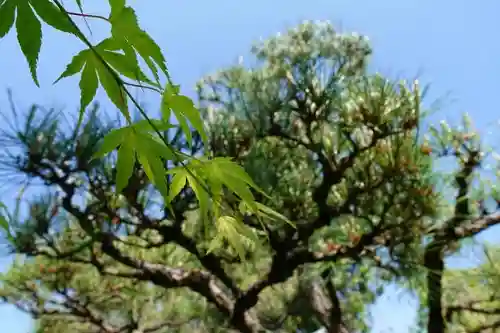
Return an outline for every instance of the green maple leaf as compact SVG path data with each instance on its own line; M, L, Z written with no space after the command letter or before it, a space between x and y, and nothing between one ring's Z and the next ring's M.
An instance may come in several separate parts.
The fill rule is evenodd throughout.
M100 82L110 99L120 110L129 121L130 117L127 105L127 95L122 84L117 79L119 75L136 80L148 83L153 84L140 69L136 58L129 57L125 54L114 52L120 50L119 46L112 37L104 40L92 49L87 49L83 50L73 57L72 61L68 64L65 70L55 82L81 72L81 76L79 84L81 92L81 113L91 103L95 96Z
M118 155L116 167L117 171L116 180L116 190L118 194L125 188L133 171L134 164L136 160L136 152L135 145L136 143L134 130L130 127L123 127L125 128L116 129L107 134L102 141L100 149L94 154L93 159L97 158L101 158L113 151L113 150L118 149Z
M168 199L169 195L165 175L164 160L177 160L182 157L177 156L175 151L154 140L150 133L155 131L151 123L159 130L168 130L176 126L160 120L141 120L126 127L113 130L104 137L98 150L93 156L93 159L102 158L116 149L118 150L116 185L116 191L120 193L127 184L129 179L133 172L134 163L138 160L142 165L147 175L151 181L158 189L163 196ZM166 203L168 205L169 201L167 199Z
M173 111L186 137L188 145L191 146L192 142L191 130L187 121L189 121L194 128L200 135L204 143L207 144L208 140L201 115L195 106L192 100L186 96L180 95L178 93L179 87L175 87L169 84L165 89L162 98L161 109L164 119L168 121L170 117L170 111Z
M14 23L15 19L15 8L16 10L15 2L13 0L9 1L5 1L1 3L0 4L0 38L4 37L10 30Z
M81 91L81 112L83 112L88 104L92 101L96 94L99 82L101 83L111 101L114 103L127 119L130 119L127 106L127 97L124 90L102 62L96 53L100 51L106 50L108 42L105 40L92 49L86 49L75 55L64 71L55 82L56 83L62 79L75 75L81 71L82 73L79 84Z
M82 0L76 0L76 3L80 11L80 13L83 13L83 7Z
M143 59L155 77L157 82L159 79L158 73L156 65L166 75L168 75L165 59L160 48L148 34L140 28L135 12L131 7L125 6L125 1L121 0L110 0L111 10L109 21L112 25L111 32L114 39L120 42L122 49L127 53L138 53Z
M39 83L37 75L37 67L40 50L42 42L42 35L41 24L34 14L33 10L27 1L20 1L16 3L16 11L17 15L16 20L16 24L17 36L20 47L28 63L32 77L36 85L39 86Z
M119 149L118 149L116 169L117 169L116 182L116 192L120 194L126 186L132 174L133 174L134 164L136 160L136 153L134 145L134 139L135 137L133 132L130 132L126 140L122 141Z
M80 35L78 28L73 24L70 18L67 13L61 11L59 7L58 7L48 0L29 0L30 5L32 6L36 13L41 19L43 21L57 30L61 31L78 36Z
M211 252L219 245L221 240L226 239L230 246L235 250L242 261L245 261L245 249L243 239L253 244L258 244L260 241L250 228L246 226L236 218L231 216L220 216L216 222L216 226L218 234L214 240L210 244L207 252Z
M78 30L71 22L67 14L63 12L49 0L5 0L0 3L0 38L4 37L10 30L13 26L15 21L18 42L23 53L28 63L32 77L36 85L39 86L39 82L37 74L37 68L40 51L42 43L42 32L40 19L54 28L61 31L73 34L78 35Z

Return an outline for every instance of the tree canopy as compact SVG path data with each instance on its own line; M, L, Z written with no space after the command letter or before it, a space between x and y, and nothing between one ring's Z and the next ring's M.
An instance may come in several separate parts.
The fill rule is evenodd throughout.
M8 215L12 251L19 255L10 270L2 276L0 298L35 316L38 332L152 332L294 332L299 329L308 333L323 326L330 332L369 332L368 308L391 281L422 292L424 322L428 333L455 332L456 324L465 332L489 332L477 329L498 319L498 297L492 283L500 278L493 260L476 270L492 272L489 280L468 280L472 271L444 273L444 257L455 252L465 240L499 222L497 188L478 176L488 151L466 116L463 126L427 126L422 89L417 82L396 81L366 70L372 49L364 36L340 34L330 24L307 22L252 47L257 63L252 69L239 64L203 78L197 86L199 109L207 137L178 117L178 124L157 123L175 154L192 158L188 169L164 152L151 165L133 157L126 136L108 135L122 124L106 117L97 105L81 122L71 121L69 130L60 112L35 106L3 133L2 144L18 150L5 150L1 159L4 171L42 184L42 192L27 199L28 213L12 208ZM459 167L446 176L434 169L440 158L456 159ZM489 296L485 310L463 310L467 303ZM478 312L463 323L459 311ZM475 299L453 298L458 289ZM140 133L146 124L141 120L131 125ZM149 176L167 169L165 180ZM199 175L207 175L202 184L190 179ZM479 179L483 185L479 191L471 185ZM452 204L445 189L454 190ZM123 173L131 173L123 183Z

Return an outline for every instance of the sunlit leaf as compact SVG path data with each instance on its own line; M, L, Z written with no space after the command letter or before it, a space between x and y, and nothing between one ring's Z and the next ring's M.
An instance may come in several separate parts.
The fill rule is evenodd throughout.
M95 96L98 88L98 84L99 84L97 75L92 65L88 63L83 68L79 85L81 93L80 102L81 113L83 113L86 107L91 103Z
M137 152L138 154L140 163L144 166L147 175L150 180L156 187L160 192L165 200L165 204L169 205L168 197L168 191L166 175L165 165L158 154L148 145L143 145L147 137L145 136L138 135L139 140L138 145L142 148Z
M170 191L169 196L169 200L172 201L182 190L185 186L187 182L186 172L184 170L180 170L172 177Z
M15 0L9 0L0 4L0 38L2 38L9 32L12 27L14 23L15 17Z
M162 104L161 106L164 119L168 119L170 116L170 111L173 111L182 129L186 136L186 140L190 146L192 143L191 130L187 122L187 120L200 135L204 143L207 144L207 136L200 113L196 108L192 100L185 96L176 94L175 88L168 84L162 97Z
M39 55L42 42L42 32L41 25L35 14L27 1L17 1L17 11L16 26L18 41L21 49L28 63L32 77L36 85L39 86L39 83L37 73L37 68Z
M262 204L263 203L255 202L255 204L257 207L259 211L263 213L262 215L263 215L273 220L278 220L287 223L292 226L294 226L293 222L291 221L285 216L267 206ZM241 203L244 204L244 202Z
M135 153L133 143L133 135L128 135L127 140L123 140L118 151L118 155L116 167L117 171L116 182L116 192L119 193L125 188L133 172L135 160Z
M126 0L108 0L109 3L111 8L111 15L117 15L124 9L126 2Z
M243 167L234 162L229 158L219 157L212 160L213 168L217 168L226 170L228 174L232 177L249 185L254 189L258 191L262 194L267 196L269 198L265 192L255 183L249 175L243 168Z
M234 217L228 216L220 216L216 222L217 228L219 232L223 237L227 239L229 244L235 249L241 259L245 257L245 250L242 243L239 238L239 234L235 226L239 223Z
M138 132L137 137L138 143L140 147L147 147L149 154L157 158L161 157L167 160L174 161L178 161L183 160L182 156L177 152L173 149L165 144L154 139L151 135Z
M98 59L94 57L93 62L100 81L109 98L121 112L130 123L131 119L128 109L128 102L127 104L128 97L126 92L123 87L117 79L114 73L108 68Z
M69 77L76 74L81 71L84 67L89 56L90 51L88 50L84 50L73 56L73 57L71 61L66 67L66 68L62 74L58 77L54 83L58 83L61 79ZM92 64L91 63L88 67L93 68Z
M104 137L101 145L99 149L93 156L93 158L101 158L108 154L118 147L128 136L130 132L129 128L122 128L113 130Z
M260 241L250 228L246 227L242 222L237 220L235 217L225 215L220 217L216 221L216 227L218 231L220 238L225 238L228 242L236 251L241 260L244 260L245 256L245 248L243 245L242 238L246 238L246 239L254 244L258 243ZM208 251L213 251L214 247L213 242Z
M200 211L202 218L207 218L210 206L210 200L209 194L205 189L199 178L200 177L196 178L189 174L186 174L187 180L190 186L195 194L197 199L199 203Z
M114 69L120 74L135 81L144 82L153 85L155 84L147 78L140 68L136 58L114 52L108 51L104 51L100 54L106 62Z
M95 96L99 82L100 82L111 101L115 104L129 122L131 122L130 114L128 110L127 102L128 98L127 94L122 85L119 77L119 73L115 73L111 67L105 65L100 57L101 52L111 54L110 50L118 50L118 44L113 40L109 38L104 40L95 46L95 50L89 49L84 50L75 55L64 71L55 82L56 83L62 79L76 74L82 70L82 75L80 80L81 98L81 111L89 104Z
M82 0L75 0L80 11L80 13L83 13L83 7Z
M111 31L113 36L116 40L120 40L123 44L127 44L132 47L141 56L155 76L156 80L158 80L158 72L156 66L162 70L165 75L167 75L166 63L160 48L148 34L140 28L137 19L135 12L131 7L123 7L123 3L119 1L113 1L112 8L114 8L111 13L109 19L112 26Z
M46 23L58 30L72 34L79 36L78 35L78 31L74 25L71 22L68 16L64 13L55 5L51 1L45 0L30 0L30 3L33 8L38 16Z

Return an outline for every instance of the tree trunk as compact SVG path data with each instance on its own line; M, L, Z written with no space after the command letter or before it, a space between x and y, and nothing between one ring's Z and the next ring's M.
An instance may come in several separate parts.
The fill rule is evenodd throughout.
M429 312L428 314L427 333L445 333L445 327L446 325L443 314L442 300L443 288L443 284L442 280L444 268L443 251L442 246L437 245L433 242L426 249L424 260L424 265L427 271L427 307Z

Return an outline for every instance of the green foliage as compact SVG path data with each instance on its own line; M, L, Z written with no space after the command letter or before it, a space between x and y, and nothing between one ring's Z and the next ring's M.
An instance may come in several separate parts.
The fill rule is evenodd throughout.
M203 141L206 145L207 138L201 117L193 103L188 97L173 93L179 90L179 86L170 86L163 95L161 109L163 117L167 122L170 118L170 113L173 111L178 121L186 136L188 143L191 147L192 141L191 131L188 122L189 121L194 129L200 134Z
M455 332L477 332L491 330L495 332L498 328L500 320L500 297L499 293L500 279L500 271L498 265L499 252L497 247L488 250L488 254L486 262L477 268L465 270L450 270L445 278L446 288L446 293L444 297L445 305L447 309L447 315L450 321L450 328Z
M66 155L56 150L69 138L95 137L85 153L93 157L92 166L82 165L77 187L86 194L86 211L80 213L66 203L62 205L77 219L51 235L49 243L38 237L37 258L85 249L68 257L69 263L78 262L93 266L104 275L152 274L158 262L165 267L165 281L203 293L187 280L176 280L170 267L197 268L215 275L238 303L236 288L249 292L265 282L270 288L259 291L260 299L253 310L262 325L290 330L301 328L311 330L328 323L328 311L319 305L332 297L341 297L346 325L365 332L369 327L361 315L382 290L383 282L396 277L390 270L404 274L404 259L418 254L419 232L425 217L434 215L434 196L431 192L431 159L421 152L413 137L420 115L418 87L392 83L379 75L368 75L364 67L370 50L364 38L339 35L330 27L307 24L254 49L263 66L252 70L236 67L207 78L199 86L204 124L194 111L193 103L178 93L178 88L167 84L162 103L162 120L145 119L108 132L96 126L96 118L89 117L83 125L85 135L76 128L70 137L58 130L58 140L47 142L46 157ZM16 169L43 175L45 166L28 157L32 165L18 165ZM203 147L204 142L209 143L204 157L194 158L181 152L186 148ZM146 214L157 203L169 206L161 220ZM182 256L161 257L158 252L170 248L184 248ZM173 130L178 141L164 145L162 131ZM90 242L101 246L102 255L90 254L86 248L88 236ZM61 242L68 230L79 230L73 244ZM238 327L239 323L222 315L219 327ZM107 50L98 46L85 52L97 62L95 53ZM266 269L271 274L287 274L274 281L266 282ZM322 182L330 182L324 197L317 194ZM27 136L39 127L34 120L23 133ZM365 257L360 261L356 255L343 257L343 251L354 251ZM305 258L295 264L291 262L295 250ZM172 110L179 121L179 126L168 123ZM362 243L377 240L367 254ZM286 265L305 265L298 274ZM106 240L110 232L117 237L111 246ZM65 153L71 160L79 158L77 151ZM286 242L298 242L299 237L307 237L287 250ZM183 291L179 299L190 299L190 291ZM197 132L186 134L188 121ZM331 286L339 296L325 295ZM118 261L125 271L112 271ZM160 302L167 304L174 301L165 295ZM153 278L152 282L170 291L167 286ZM224 304L212 300L220 310L224 313ZM82 67L71 65L70 75ZM323 219L325 204L331 212ZM66 288L74 289L73 283L68 279ZM175 225L180 225L183 233L179 235ZM375 286L370 280L382 278ZM213 311L206 307L199 314ZM315 263L316 258L324 258L324 262ZM424 191L427 195L412 195ZM219 109L214 118L214 107Z
M108 18L101 17L111 25L111 37L105 39L96 45L92 45L72 19L70 14L58 0L22 1L11 0L0 3L0 18L4 25L1 30L1 38L8 32L13 24L17 12L16 27L20 46L29 64L33 79L39 86L36 70L42 41L41 26L39 18L57 30L74 34L89 47L75 55L65 70L55 82L80 73L81 109L78 124L82 122L84 111L93 100L99 85L103 87L109 98L121 112L129 124L131 123L128 104L129 99L136 106L153 131L139 131L133 126L119 134L108 133L114 137L106 139L104 152L109 153L118 147L116 191L120 192L126 187L136 161L142 164L147 176L162 194L168 207L170 195L166 181L165 168L162 164L163 159L179 161L178 153L170 147L160 131L165 131L165 127L170 127L170 111L173 111L189 143L193 140L188 121L206 142L206 135L201 118L192 101L187 97L179 94L179 87L172 84L161 49L147 33L140 28L135 11L123 1L109 0L111 10ZM162 94L162 105L163 121L155 121L149 118L129 92L125 78L136 81L138 86L155 90ZM237 194L244 204L250 207L255 207L255 201L248 194L250 190L248 181L242 183L237 181L242 174L235 163L228 161L223 165L216 166L227 168L226 173L239 172L223 184L238 190ZM197 194L199 200L210 203L204 198L208 195L217 196L217 193L211 193L206 182L212 182L210 173L204 173L205 182L201 182L195 174L188 170L190 182L198 182L195 186L200 188ZM150 80L139 66L138 55L144 61L155 78ZM166 89L162 91L158 69L167 77ZM229 235L222 235L231 239L231 244L236 244L239 240ZM120 135L127 140L116 141ZM78 5L81 10L83 5L78 1ZM112 142L119 142L115 145L108 146ZM242 223L238 228L244 230ZM213 209L207 206L205 210ZM216 201L215 205L221 204Z
M443 302L444 314L448 324L447 329L451 332L465 333L474 332L497 332L499 327L500 319L500 297L498 293L500 278L500 273L498 265L498 258L499 250L497 246L486 245L484 248L484 255L481 259L482 263L476 267L460 269L449 269L445 272L444 281L445 288L444 289ZM420 327L425 326L426 316L426 310L423 306L419 312L419 322ZM433 291L423 291L421 299L425 300L428 296L427 293Z
M80 113L72 130L62 127L56 112L33 107L3 140L22 150L14 155L3 152L2 160L12 173L45 182L47 193L29 200L27 217L5 211L0 222L18 259L1 279L0 298L35 316L40 332L213 332L311 331L325 325L330 331L368 332L368 307L392 280L421 286L424 239L443 240L446 252L455 252L454 245L497 222L480 209L461 217L442 208L446 198L435 185L445 178L434 171L435 158L449 153L459 159L461 170L479 165L470 158L482 154L481 141L467 129L430 128L431 137L420 143L421 124L425 116L419 83L395 82L366 70L371 48L363 36L338 34L329 24L308 22L254 46L253 53L260 63L253 69L235 65L199 81L199 108L171 81L161 49L140 26L134 10L123 0L111 0L108 17L84 14L82 1L76 1L83 17L104 20L111 25L111 36L93 46L59 0L0 0L0 38L16 23L19 43L37 85L36 71L42 40L40 20L83 41L87 48L76 54L56 81L80 74ZM129 91L133 88L151 89L161 95L161 119L151 119ZM126 122L105 122L95 107L87 112L100 85ZM459 192L468 182L459 170L454 176ZM133 123L129 107L134 106L143 118ZM144 61L150 73L143 72L139 63Z
M42 42L42 33L41 24L38 17L46 23L58 30L65 32L76 34L77 31L67 16L55 5L50 1L11 0L0 3L0 15L2 23L0 30L0 37L4 37L12 27L15 20L18 40L22 51L29 65L32 77L35 83L39 85L37 74L38 59Z
M424 216L433 215L435 199L433 195L430 157L421 153L410 131L404 132L405 127L413 130L418 123L419 99L418 85L413 91L402 83L395 84L378 75L368 76L364 70L365 56L371 52L363 38L336 35L330 27L305 24L285 35L273 38L254 48L254 52L262 61L262 67L248 71L241 67L230 68L206 79L200 86L201 102L208 106L205 112L214 118L213 135L217 140L211 146L222 155L239 156L250 174L273 198L264 202L280 212L285 212L299 221L317 213L312 190L324 176L318 168L317 154L322 151L334 158L327 163L338 165L358 147L361 152L329 194L328 203L335 207L351 199L352 189L358 188L360 193L351 203L361 210L348 218L338 218L326 234L317 234L318 241L330 236L334 242L343 243L349 242L347 233L364 234L372 228L367 216L381 216L386 209L385 222L391 225L391 237L406 237L419 234L418 229L424 227L424 219L412 219L420 213L414 208L422 206ZM392 255L411 256L412 241L408 238ZM301 100L298 94L306 89L311 89L311 95ZM378 130L384 137L369 143ZM301 111L310 106L311 114ZM331 44L343 46L336 49L330 48ZM319 36L314 39L308 36L314 33ZM346 53L343 47L353 52ZM389 193L394 193L395 198L390 197Z

